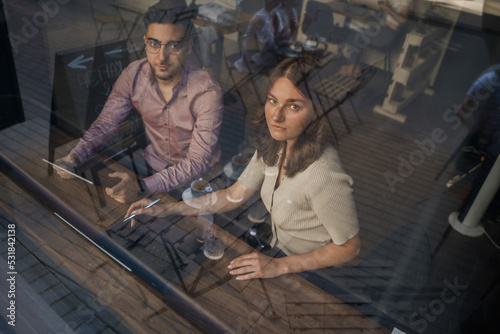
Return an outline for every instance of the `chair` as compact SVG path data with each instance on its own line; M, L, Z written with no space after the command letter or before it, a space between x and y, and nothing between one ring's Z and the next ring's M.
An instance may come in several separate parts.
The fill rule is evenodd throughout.
M409 26L406 22L405 24L401 25L398 30L390 46L382 48L376 47L371 45L370 48L377 50L384 53L384 70L390 72L391 70L391 61L393 53L400 51L407 34L410 30L409 31Z
M312 87L312 89L320 103L323 113L335 138L338 143L338 137L328 116L330 112L336 109L338 110L345 127L349 134L352 132L341 106L348 99L352 108L360 124L363 123L351 98L359 89L369 81L374 73L374 67L369 67L362 70L358 77L348 77L337 73L330 77L321 80ZM330 101L328 107L325 101Z
M232 86L224 95L225 102L226 101L230 100L234 91L242 102L245 114L247 114L247 109L241 91L246 84L250 83L257 97L259 97L259 91L254 79L265 71L256 71L252 72L249 65L244 57L242 57L242 52L244 47L243 38L246 28L245 26L239 29L236 43L232 43L234 47L231 49L238 49L232 53L228 54L226 49L232 45L226 41L224 44L223 53L223 57ZM246 68L248 68L250 72L241 74L240 73L234 63L240 59L242 59Z
M128 21L124 19L117 13L113 16L109 15L96 15L95 10L93 5L93 1L90 1L90 5L92 17L96 26L97 33L97 37L95 43L102 42L101 35L103 31L108 31L117 30L118 32L117 41L121 37L123 30L128 36L128 32L126 26ZM109 29L103 29L108 25L112 25Z

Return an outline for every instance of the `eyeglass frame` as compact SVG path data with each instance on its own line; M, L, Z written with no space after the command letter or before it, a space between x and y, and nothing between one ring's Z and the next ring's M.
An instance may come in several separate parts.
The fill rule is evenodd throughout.
M173 55L177 55L181 54L183 50L187 43L183 40L177 41L170 41L166 43L160 43L158 40L150 38L146 38L148 39L145 42L145 50L150 53L153 54L157 54L161 51L161 46L166 46L165 49L166 51L167 49L167 53ZM158 43L159 47L157 52L153 52L149 50L148 51L148 42L153 42ZM173 53L167 46L170 44L179 44L180 46L178 53ZM149 45L149 46L153 47L150 44Z

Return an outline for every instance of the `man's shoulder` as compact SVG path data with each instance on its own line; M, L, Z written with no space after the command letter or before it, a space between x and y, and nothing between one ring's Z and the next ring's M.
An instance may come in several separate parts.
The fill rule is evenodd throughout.
M208 72L203 70L198 67L191 65L188 70L187 80L187 84L191 89L202 90L213 89L220 90L220 86L216 80L212 78L212 77Z
M149 70L149 65L146 58L142 59L140 59L132 62L126 67L126 71L131 75L135 75L139 73L142 73L147 74Z
M136 87L148 79L150 70L149 65L146 60L137 60L127 65L120 74L117 80L114 84L113 89L120 95L127 95L134 91L135 87Z

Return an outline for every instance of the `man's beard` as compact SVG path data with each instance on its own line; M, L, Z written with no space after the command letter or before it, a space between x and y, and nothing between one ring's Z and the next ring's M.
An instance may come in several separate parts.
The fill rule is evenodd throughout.
M156 67L149 63L151 69L155 76L158 80L167 81L171 80L178 75L182 71L184 67L184 63L181 63L180 68L174 68L173 69L171 65L161 64L168 66L168 68L166 72L159 71Z
M173 77L172 73L167 71L166 73L162 73L162 72L156 70L155 67L154 67L150 65L154 74L157 79L164 81L168 81L172 79Z

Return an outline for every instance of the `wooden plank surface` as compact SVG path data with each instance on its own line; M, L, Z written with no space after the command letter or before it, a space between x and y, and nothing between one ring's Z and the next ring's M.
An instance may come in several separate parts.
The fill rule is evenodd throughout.
M185 291L188 304L202 308L233 331L250 330L257 332L278 332L286 333L297 329L314 328L353 328L378 333L388 332L383 327L297 275L288 275L272 279L244 281L238 281L228 274L227 266L234 257L254 251L252 247L226 232L226 254L219 262L205 259L199 264L193 259L201 253L195 250L192 254L179 253L189 264L179 271L183 281L171 272L163 274L163 278L171 278L171 286L181 294ZM37 164L38 157L34 156L29 159L18 159L19 168L27 172L32 179L61 203L62 207L70 208L75 215L97 230L104 236L107 230L122 221L129 204L121 204L109 199L104 207L100 205L94 187L78 179L62 180L56 175L48 176L45 164ZM103 287L93 282L109 281L109 278L95 274L91 275L78 264L84 259L71 265L71 272L85 282L89 282L91 291L102 291ZM321 305L328 310L328 316L305 313L295 314L302 304ZM128 298L140 298L143 287L129 289L129 295L114 297L115 301L124 305ZM186 242L196 229L188 228L178 218L168 224L180 224L179 231L186 234L179 240ZM122 165L114 164L99 172L106 183L106 174L111 170L123 170ZM135 311L123 305L122 316L132 322L137 318L131 318ZM207 178L215 178L222 168L215 168ZM200 224L200 219L193 218L189 220L195 224ZM149 314L142 313L136 316L144 318ZM181 243L173 241L175 248ZM70 222L72 217L62 217ZM172 199L165 195L164 201ZM242 207L242 213L248 207Z

